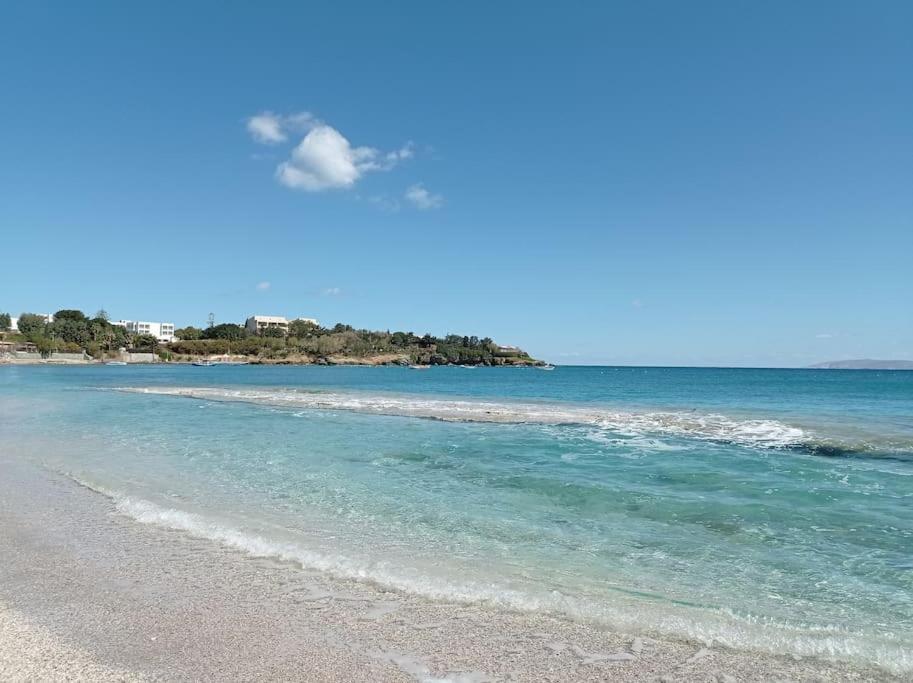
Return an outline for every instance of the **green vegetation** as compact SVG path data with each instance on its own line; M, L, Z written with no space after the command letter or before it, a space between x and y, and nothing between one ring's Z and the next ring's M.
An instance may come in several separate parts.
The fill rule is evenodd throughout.
M248 334L243 326L234 324L226 323L213 326L202 331L202 338L207 339L215 339L238 340L243 338Z
M113 325L104 317L100 315L90 319L81 311L70 309L64 309L54 314L54 322L47 323L44 316L31 313L22 313L19 318L18 334L13 337L17 341L34 343L42 357L48 357L54 352L78 353L83 351L96 358L115 352L119 349L132 347L132 339L124 328Z
M501 348L490 339L473 336L450 335L440 338L427 334L420 337L411 332L369 331L340 323L326 329L305 321L290 321L288 334L277 328L266 328L259 334L252 334L239 325L223 324L202 331L201 338L192 338L181 334L182 330L175 332L180 339L167 346L178 357L233 354L247 356L255 362L278 363L308 363L360 362L409 363L425 365L465 364L472 365L509 365L538 363L522 350Z
M11 324L11 317L9 313L0 313L0 332L6 331L10 330Z
M183 340L197 340L202 338L202 330L199 328L188 326L188 327L176 329L174 333L176 338Z
M54 322L46 324L44 316L24 312L19 319L20 334L6 336L33 343L45 358L56 351L78 352L82 350L94 358L101 359L122 349L156 354L164 361L188 360L194 357L229 354L247 357L251 362L276 363L378 363L436 365L455 364L480 365L525 365L538 363L522 350L497 346L491 339L450 334L444 337L418 336L411 332L369 331L341 323L325 328L303 320L291 321L288 332L275 327L264 329L261 334L252 334L242 325L225 323L206 328L186 327L175 330L176 340L169 344L160 343L154 336L129 334L125 328L110 323L103 309L90 319L80 310L64 309L54 314ZM0 313L0 329L9 329L9 315Z
M43 316L37 314L27 313L23 313L19 315L18 326L19 332L27 337L31 335L38 334L43 332L46 324Z

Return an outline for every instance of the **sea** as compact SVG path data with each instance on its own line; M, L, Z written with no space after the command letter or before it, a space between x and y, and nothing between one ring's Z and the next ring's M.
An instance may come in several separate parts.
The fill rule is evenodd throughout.
M145 366L0 366L0 457L29 460L109 498L116 511L137 521L211 539L241 553L284 560L308 569L443 601L477 604L492 609L549 614L624 632L701 641L740 649L837 658L913 675L913 371L733 369L635 367L447 368L159 365Z

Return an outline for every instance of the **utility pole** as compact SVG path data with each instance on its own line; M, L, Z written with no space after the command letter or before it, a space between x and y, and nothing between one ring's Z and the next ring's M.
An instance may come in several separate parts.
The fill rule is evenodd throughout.
M214 315L211 311L208 317L208 328L213 328L214 326Z

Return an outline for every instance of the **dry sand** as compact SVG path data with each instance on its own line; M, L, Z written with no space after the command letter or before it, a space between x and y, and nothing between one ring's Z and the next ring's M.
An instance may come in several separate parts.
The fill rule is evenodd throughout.
M448 681L471 683L490 681L738 681L901 680L882 672L859 670L845 664L728 650L706 643L677 642L619 633L548 616L509 613L472 605L437 603L359 583L341 581L267 558L254 558L178 532L141 525L118 514L108 500L63 478L0 453L0 680Z

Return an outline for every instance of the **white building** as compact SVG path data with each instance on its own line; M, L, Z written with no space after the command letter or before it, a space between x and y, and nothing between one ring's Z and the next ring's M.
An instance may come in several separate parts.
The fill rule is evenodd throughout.
M245 327L250 334L259 334L269 328L278 328L287 334L289 322L285 317L279 316L269 316L255 315L250 317L246 320Z
M248 332L252 334L261 334L265 329L272 328L277 328L288 334L288 331L290 322L301 321L310 323L318 327L319 323L315 318L295 318L290 321L284 317L280 316L268 316L256 315L248 318L245 323L245 327Z
M111 323L125 328L129 332L135 334L150 335L155 337L161 342L169 343L174 341L174 324L165 322L134 321L126 320L118 320Z

